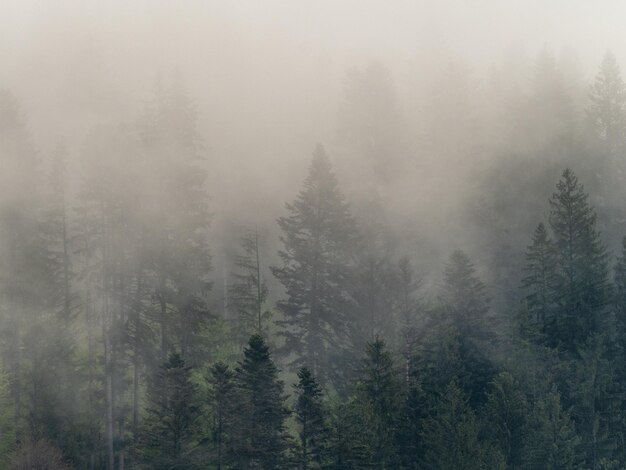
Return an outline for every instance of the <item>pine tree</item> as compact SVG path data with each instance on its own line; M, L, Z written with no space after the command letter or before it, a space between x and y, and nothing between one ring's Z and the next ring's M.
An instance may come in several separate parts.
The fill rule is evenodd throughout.
M581 468L579 453L579 447L580 439L576 434L573 423L568 412L562 409L559 392L550 392L535 404L530 419L530 429L528 433L523 453L523 463L521 468L532 470L539 468L549 470L574 469Z
M237 385L241 398L238 415L236 446L233 453L235 457L235 468L250 468L269 469L288 468L287 453L289 442L285 426L285 420L289 414L285 406L285 397L283 391L283 382L278 379L278 371L271 358L268 346L260 335L253 335L244 351L244 358L236 370Z
M470 470L487 468L492 469L505 469L504 457L500 453L489 441L481 439L481 423L475 415L462 391L455 383L451 383L434 406L432 417L426 420L422 433L426 448L425 463L427 469L449 469Z
M623 148L626 131L626 87L620 73L620 68L612 52L606 52L594 82L591 86L589 94L589 103L587 114L608 155L615 157Z
M392 356L387 349L383 340L377 338L372 342L367 344L360 374L357 384L357 394L360 403L365 404L363 413L366 418L373 440L370 444L372 451L372 463L376 469L396 468L398 464L398 449L397 445L400 422L399 414L402 402L401 387L401 381Z
M257 229L246 234L241 243L242 253L236 257L235 262L237 272L233 274L234 280L229 291L229 303L235 314L235 333L239 344L245 344L252 334L263 334L267 332L268 322L271 314L266 308L266 301L268 294L268 289L265 281L262 276L262 268L260 258L259 233Z
M322 391L315 378L305 366L298 371L298 383L294 385L296 393L295 415L299 426L298 434L300 443L299 468L303 470L323 468L326 447L327 431L322 401Z
M524 441L528 432L527 416L530 410L526 397L519 384L510 373L504 372L497 375L491 383L487 395L487 400L484 411L484 419L487 424L487 434L499 448L505 459L508 468L519 468L522 462Z
M224 362L218 362L211 367L210 372L209 382L211 386L210 395L210 402L212 413L211 439L213 447L212 459L217 470L224 468L228 468L228 464L232 461L232 457L233 448L237 445L234 441L236 434L235 428L237 408L237 392L234 378L234 374Z
M476 274L476 270L467 255L460 251L455 251L445 269L444 278L445 283L442 301L444 306L446 318L458 336L458 355L462 375L458 378L460 387L470 396L470 402L474 404L484 401L484 393L495 372L495 368L487 356L487 349L496 337L493 332L494 320L489 311L489 300L485 292L485 287Z
M283 249L279 253L282 263L282 267L273 267L272 272L285 287L288 298L279 302L278 307L284 318L277 322L282 328L280 334L285 340L283 352L296 358L290 362L292 367L306 365L323 385L331 376L337 383L339 355L346 343L349 313L347 294L350 278L350 254L356 235L354 222L322 146L318 145L315 150L312 162L303 188L294 202L286 205L289 215L278 219L282 234Z
M197 388L191 379L191 369L178 354L173 353L152 380L147 395L147 415L144 423L138 451L141 461L148 469L177 469L182 470L197 468L198 462L198 440L200 409L197 403Z
M566 378L570 391L569 395L572 402L572 415L581 440L581 449L585 454L588 467L594 470L600 468L601 461L614 461L621 441L624 418L622 414L624 393L615 382L615 368L612 354L608 354L608 349L604 335L597 333L589 337L584 345L578 349L578 359L574 365L574 372Z
M148 182L141 193L142 210L140 214L145 236L143 254L148 279L153 291L153 316L158 326L160 358L163 362L170 351L177 350L191 364L198 363L203 356L199 338L210 317L205 296L211 287L208 277L212 266L207 234L211 219L206 188L207 174L203 167L206 149L197 128L197 111L180 80L165 87L157 88L154 99L141 121L140 134L144 158L142 179Z
M582 345L591 334L598 332L607 332L610 325L606 307L610 298L610 287L608 279L607 254L596 227L596 214L587 201L588 197L583 187L570 169L566 169L557 185L557 191L550 200L550 223L556 255L555 293L557 306L555 336L548 339L548 344L558 344L561 349L571 352L576 350L577 345Z
M532 244L527 248L525 269L526 275L522 281L522 285L526 292L526 306L529 317L524 319L521 326L524 334L540 344L555 339L555 322L554 311L556 298L554 290L556 282L556 251L544 224L540 223L535 230L532 240ZM556 344L547 343L554 347Z

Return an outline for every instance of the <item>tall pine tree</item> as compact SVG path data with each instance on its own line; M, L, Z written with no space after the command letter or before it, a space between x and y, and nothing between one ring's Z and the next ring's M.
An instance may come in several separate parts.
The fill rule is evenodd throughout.
M342 350L346 345L346 331L349 325L347 289L350 278L350 252L356 237L355 224L322 146L318 145L315 150L307 178L302 189L293 203L287 205L288 215L277 219L282 232L283 249L279 253L283 266L271 268L274 274L285 287L288 298L278 303L278 307L284 318L277 323L283 328L280 334L284 339L284 352L294 356L290 366L306 365L322 383L340 374L337 361Z

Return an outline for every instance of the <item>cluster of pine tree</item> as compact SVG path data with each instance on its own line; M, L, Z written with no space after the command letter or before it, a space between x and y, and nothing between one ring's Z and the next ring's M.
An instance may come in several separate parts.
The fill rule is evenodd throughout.
M4 91L0 95L0 318L0 468L177 469L626 469L626 237L621 255L613 259L600 232L599 216L574 172L566 168L544 206L531 217L547 214L524 249L507 259L516 243L494 239L492 256L478 269L463 251L453 251L436 288L426 289L412 268L421 255L404 248L384 223L384 203L348 204L322 145L316 147L303 187L278 220L281 248L274 262L267 262L258 228L244 234L227 290L226 314L212 311L209 190L203 164L206 153L193 104L180 84L158 87L144 114L133 125L99 126L87 138L79 197L70 199L65 168L66 148L59 144L48 172L43 171L14 98ZM389 79L381 66L374 65L364 73L355 72L345 107L343 137L380 177L376 184L387 185L401 166L385 166L381 154L405 158L400 133L386 139L365 139L377 120L367 114L371 86L386 88ZM626 92L614 59L609 54L592 89L588 118L608 173L619 182L626 131ZM544 76L538 102L561 109ZM538 68L549 75L552 65L547 58ZM385 121L397 122L393 109L386 109ZM482 281L485 275L498 278L493 286Z

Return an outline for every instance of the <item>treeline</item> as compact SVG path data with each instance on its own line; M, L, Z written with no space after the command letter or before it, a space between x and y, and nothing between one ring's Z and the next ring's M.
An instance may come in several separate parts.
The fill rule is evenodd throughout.
M453 249L437 287L422 285L417 269L422 253L410 251L385 221L390 210L382 199L347 201L323 146L316 146L303 187L277 220L281 246L276 258L266 255L258 228L244 234L227 280L224 311L211 310L216 294L212 286L211 215L205 144L198 131L196 109L181 85L158 86L141 116L133 124L94 127L81 151L83 165L77 196L70 195L65 146L59 145L47 166L41 165L14 97L0 92L0 317L0 468L105 468L151 468L516 469L624 468L626 464L626 251L616 258L610 254L600 233L601 223L585 189L571 170L564 170L552 194L539 210L497 217L500 211L516 205L493 194L483 209L490 251L477 270L465 252ZM587 115L598 163L584 170L584 179L606 174L606 190L619 184L626 132L626 92L614 59L608 54L593 87ZM407 159L395 146L403 140L396 133L369 140L368 105L372 83L387 87L383 71L379 66L352 75L344 116L344 138L378 176L377 187L390 186L402 164L384 164L387 153ZM559 108L560 86L548 72L536 85L546 93L538 102ZM533 225L521 226L521 219L539 220L546 214L524 249L511 241L533 232ZM583 139L558 133L558 148L569 148ZM619 219L615 207L603 201L602 214ZM517 231L509 237L498 229L508 220ZM555 71L546 57L537 70ZM540 185L517 188L516 198ZM397 122L391 110L385 121Z

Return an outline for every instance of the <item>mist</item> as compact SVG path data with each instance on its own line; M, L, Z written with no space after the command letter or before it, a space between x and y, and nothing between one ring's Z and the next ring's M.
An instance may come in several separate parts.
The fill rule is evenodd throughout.
M148 468L273 469L624 468L623 428L626 411L626 251L626 91L620 67L626 64L625 3L576 1L282 1L4 1L0 7L0 468Z

